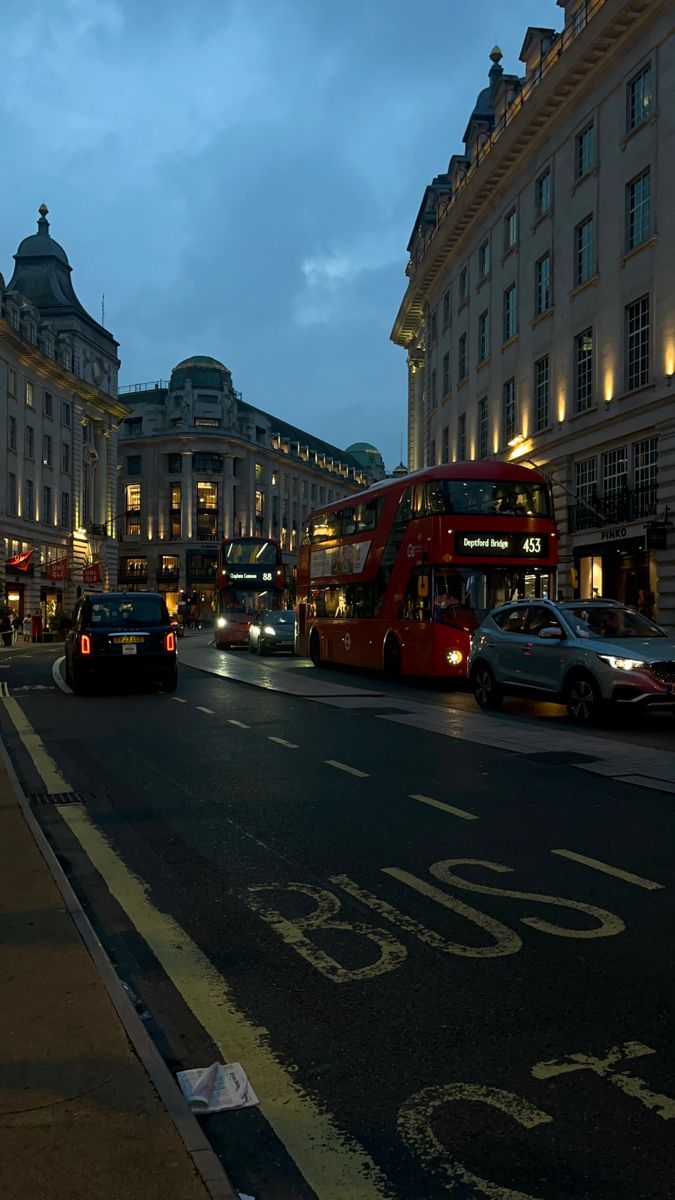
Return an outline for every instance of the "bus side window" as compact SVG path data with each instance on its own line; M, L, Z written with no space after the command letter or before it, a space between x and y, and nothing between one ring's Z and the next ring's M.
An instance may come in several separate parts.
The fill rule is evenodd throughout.
M357 517L358 509L349 508L342 510L342 535L349 535L354 534L357 530Z
M426 507L428 515L441 515L444 513L445 505L442 482L438 481L431 481L426 485L427 493Z
M366 504L359 505L354 509L355 531L360 532L371 530L376 526L379 515L380 501L371 501Z
M431 620L431 569L427 567L417 567L411 573L408 585L399 614L399 619L424 622Z
M404 526L410 521L412 514L412 508L413 488L407 488L401 498L396 516L395 523L398 526Z

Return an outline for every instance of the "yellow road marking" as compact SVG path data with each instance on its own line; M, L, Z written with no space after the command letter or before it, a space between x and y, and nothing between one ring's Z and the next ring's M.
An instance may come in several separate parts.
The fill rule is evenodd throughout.
M477 816L465 810L445 803L428 796L420 794L410 794L410 798L420 802L447 812L466 820L478 820Z
M250 727L249 725L235 719L228 719L228 723L236 727L243 729L249 729Z
M48 794L70 793L75 789L67 782L53 759L47 751L42 741L31 725L17 701L10 697L4 697L3 703L14 726L38 773L44 782Z
M359 770L341 762L336 760L324 760L325 764L350 774L359 778L365 778L369 777L367 773Z
M359 1143L339 1129L293 1078L294 1065L285 1070L272 1054L268 1030L252 1023L236 1007L228 985L213 965L173 918L155 908L148 899L147 886L128 869L98 829L93 825L82 805L75 804L60 808L61 815L104 880L111 893L126 912L198 1020L216 1044L225 1062L235 1059L243 1064L260 1098L260 1108L309 1185L320 1200L382 1200L390 1194L385 1178Z
M283 746L287 748L291 748L295 749L298 748L298 745L287 740L283 738L274 736L269 736L268 740Z
M589 857L564 849L553 849L551 853L574 861L604 873L612 875L646 890L658 890L663 889L664 885L639 876L635 874L610 865L594 858Z

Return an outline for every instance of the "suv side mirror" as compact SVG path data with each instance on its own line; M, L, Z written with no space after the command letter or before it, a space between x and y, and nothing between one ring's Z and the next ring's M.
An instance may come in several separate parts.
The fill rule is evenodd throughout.
M539 633L539 638L547 640L562 640L563 636L563 631L560 626L549 626L541 629Z

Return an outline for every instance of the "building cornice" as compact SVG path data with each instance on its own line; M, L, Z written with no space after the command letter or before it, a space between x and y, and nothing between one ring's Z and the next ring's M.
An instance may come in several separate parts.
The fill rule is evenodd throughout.
M671 0L589 0L587 27L569 42L565 30L541 63L540 77L525 84L508 110L502 123L494 130L450 202L438 215L436 226L423 249L411 263L412 275L390 335L392 341L406 348L416 341L424 320L424 307L433 286L446 271L454 253L464 244L471 229L495 205L495 199L520 172L522 161L535 145L550 136L550 128L592 83L605 66L608 54L619 54L626 43L634 41L637 27L646 18L653 20L659 11L666 11Z
M119 421L130 415L130 409L116 398L109 395L45 355L42 350L24 337L4 317L0 316L0 336L14 351L17 359L22 365L33 369L41 378L50 380L55 386L75 395Z

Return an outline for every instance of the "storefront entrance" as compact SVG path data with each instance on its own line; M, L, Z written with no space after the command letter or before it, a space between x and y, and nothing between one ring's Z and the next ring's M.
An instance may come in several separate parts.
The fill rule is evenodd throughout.
M612 599L636 608L648 616L652 616L654 606L653 585L650 581L650 564L645 533L635 537L618 539L609 544L601 543L574 547L575 580L575 598L590 599L597 597Z

